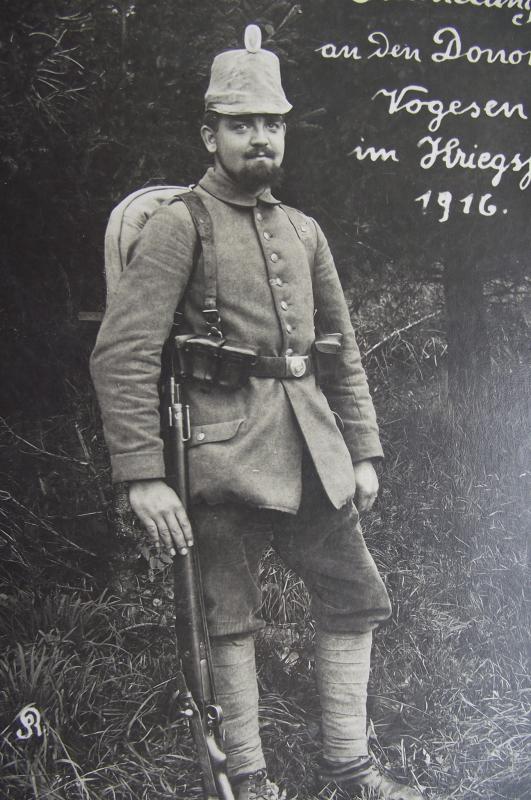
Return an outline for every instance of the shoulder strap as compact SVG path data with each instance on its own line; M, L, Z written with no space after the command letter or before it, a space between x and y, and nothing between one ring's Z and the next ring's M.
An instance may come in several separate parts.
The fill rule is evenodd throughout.
M315 252L315 241L312 235L313 224L310 219L300 212L288 206L281 204L280 207L288 218L298 237L304 246L306 251L311 273L313 278L313 271Z
M221 321L217 305L217 258L215 250L212 220L208 211L200 197L192 190L172 198L169 202L181 201L186 205L197 231L201 245L203 256L204 284L204 299L202 313L211 334L221 337Z

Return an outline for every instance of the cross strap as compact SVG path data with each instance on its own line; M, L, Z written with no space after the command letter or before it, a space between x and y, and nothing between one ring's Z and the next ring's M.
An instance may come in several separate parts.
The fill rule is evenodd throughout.
M200 240L203 256L204 284L204 297L202 313L210 332L214 335L221 336L221 321L219 311L217 307L217 259L215 248L212 220L208 211L200 197L192 190L174 197L170 202L181 201L186 205L198 234Z

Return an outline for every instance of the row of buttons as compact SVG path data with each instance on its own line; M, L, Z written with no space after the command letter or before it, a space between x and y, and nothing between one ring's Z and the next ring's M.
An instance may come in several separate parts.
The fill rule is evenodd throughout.
M267 242L273 238L273 234L268 231L264 231L263 234L264 240L265 238ZM279 258L278 254L274 252L270 256L270 260L274 263L278 262ZM263 221L263 214L260 212L256 212L256 219L259 223Z
M280 277L277 276L269 279L270 285L282 286L283 282ZM274 263L278 262L280 258L279 253L273 252L270 256L270 260ZM288 311L289 307L288 303L284 300L281 300L280 305L283 311ZM272 240L273 236L269 231L264 231L263 236L266 241ZM293 331L293 327L290 323L286 323L285 330L290 335ZM256 219L259 223L263 221L263 214L257 210L256 215ZM293 349L288 347L285 354L289 356L293 354ZM301 230L305 231L307 227L305 224L301 226Z
M269 281L270 285L282 287L284 284L280 277L276 276L277 277L270 278ZM286 300L281 300L280 307L285 311L289 310L289 305Z

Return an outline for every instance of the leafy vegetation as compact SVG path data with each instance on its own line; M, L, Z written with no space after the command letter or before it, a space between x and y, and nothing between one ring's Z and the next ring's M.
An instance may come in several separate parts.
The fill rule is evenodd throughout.
M441 388L443 342L437 316L388 339L367 358L379 406L387 457L378 509L364 518L365 534L393 597L394 617L376 634L369 702L371 747L381 763L431 789L431 796L467 800L474 797L526 798L530 784L529 757L525 535L527 523L523 437L526 421L525 394L516 377L504 375L492 389L492 408L479 407L468 419L454 417ZM10 488L2 494L1 652L0 717L3 795L9 800L25 798L86 798L90 800L201 796L191 740L183 724L172 715L171 678L175 665L172 632L171 581L164 567L138 557L135 536L129 537L130 519L111 525L106 460L92 403L85 392L74 395L77 422L69 415L4 426L0 446L5 462L10 464ZM312 630L305 587L269 552L263 562L264 615L269 624L258 642L262 733L272 774L292 797L317 798L314 771L319 751L319 711L313 671ZM44 738L19 741L15 735L17 713L30 702L43 713ZM418 311L437 313L437 297L423 289ZM369 308L372 286L360 308Z

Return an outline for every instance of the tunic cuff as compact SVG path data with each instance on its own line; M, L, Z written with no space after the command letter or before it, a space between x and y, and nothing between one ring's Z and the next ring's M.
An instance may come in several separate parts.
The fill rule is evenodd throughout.
M383 450L378 437L373 432L369 432L365 435L361 435L357 434L355 442L346 442L353 463L369 459L373 459L384 458Z
M113 483L117 483L126 482L134 480L144 480L149 479L164 478L165 474L164 460L161 451L145 453L132 453L118 454L111 456L112 476Z

